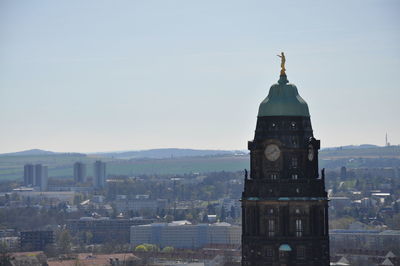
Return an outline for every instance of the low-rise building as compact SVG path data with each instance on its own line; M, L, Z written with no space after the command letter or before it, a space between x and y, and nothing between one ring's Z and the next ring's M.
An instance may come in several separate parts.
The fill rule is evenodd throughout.
M400 242L400 230L387 230L383 231L375 230L354 230L336 229L334 230L330 230L329 237L330 235L330 246L333 251L339 251L355 249L360 249L380 251L385 251L387 252L397 247Z
M102 243L110 241L114 241L120 243L129 243L130 227L135 225L139 225L148 224L154 221L150 219L135 218L127 219L111 219L108 217L101 217L97 218L91 217L82 217L79 219L73 219L67 220L67 227L72 234L79 235L83 238L86 238L85 233L89 233L92 235L91 239L83 239L87 242L96 243Z
M49 230L47 231L22 231L20 234L20 245L22 250L27 251L35 251L44 250L46 246L54 243L54 236L53 231Z
M177 221L170 223L155 223L147 225L131 226L131 245L136 246L145 243L154 244L162 248L166 246L171 246L177 248L186 248L195 249L214 244L219 245L232 245L236 246L240 245L241 239L241 227L232 225L227 223L199 224L194 225L187 221Z
M39 202L43 200L53 200L61 202L65 202L73 205L73 201L76 194L77 193L68 191L56 192L47 192L35 191L31 188L18 188L13 190L12 194L13 193L17 194L22 200L28 200L31 202Z
M144 195L138 195L133 199L127 199L127 197L122 197L125 195L118 195L117 199L114 202L115 205L118 212L139 211L145 210L153 212L157 211L157 209L162 209L166 208L167 200L163 199L151 199L148 197L144 197Z
M18 248L20 247L20 241L19 237L0 237L0 245L6 248L6 250L10 251L14 251L19 249Z

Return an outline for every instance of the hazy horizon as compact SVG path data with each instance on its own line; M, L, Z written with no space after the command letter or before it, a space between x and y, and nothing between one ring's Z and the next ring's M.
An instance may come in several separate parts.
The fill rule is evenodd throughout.
M400 144L399 103L400 87L395 79L400 73L400 2L394 0L382 1L291 2L253 1L203 1L199 2L177 1L49 1L5 1L0 2L0 120L2 126L0 142L0 154L38 148L58 152L91 152L152 149L171 147L202 149L246 150L248 141L254 137L258 105L267 96L269 87L279 79L280 61L276 55L282 51L286 53L288 79L298 87L300 95L308 102L315 137L321 140L322 147L368 144L384 145L386 132L392 145Z
M35 148L24 150L13 151L13 152L0 153L0 155L3 154L23 152L29 151L38 150L46 152L65 153L75 153L90 154L113 153L136 152L152 150L164 150L168 149L189 150L199 150L222 151L241 151L245 152L249 150L245 149L212 149L214 148L206 149L196 149L188 147L162 147L158 148L151 148L137 149L131 148L133 149L119 150L109 150L103 151L105 150L92 151L88 152L82 151L78 152L74 151L62 151L46 150L39 148ZM365 143L365 144L356 145L350 144L341 146L321 147L321 150L326 149L331 149L344 147L348 147L352 146L357 147L364 145L372 145L378 147L387 147L383 145L378 145ZM390 145L393 146L400 146L400 145Z

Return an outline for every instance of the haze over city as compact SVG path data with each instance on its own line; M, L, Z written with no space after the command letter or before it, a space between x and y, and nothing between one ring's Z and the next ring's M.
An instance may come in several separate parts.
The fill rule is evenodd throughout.
M400 2L395 0L301 1L247 1L227 0L213 1L155 0L139 1L117 0L20 1L4 0L0 2L0 149L0 265L65 266L71 265L148 266L276 266L387 265L400 266L400 85Z
M308 102L316 137L321 138L323 147L365 143L383 145L386 131L392 144L400 144L400 126L398 122L400 90L397 79L400 75L400 3L396 1L278 1L200 1L1 1L0 6L0 118L1 125L0 153L36 148L55 151L88 152L171 147L205 149L246 149L247 140L253 139L258 104L267 96L269 87L279 79L280 60L276 55L282 51L287 55L287 78L298 87L300 95Z

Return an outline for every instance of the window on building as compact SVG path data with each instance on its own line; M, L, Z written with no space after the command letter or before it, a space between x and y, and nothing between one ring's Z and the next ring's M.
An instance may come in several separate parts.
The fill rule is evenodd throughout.
M300 219L296 219L296 235L297 237L301 237L303 234L303 227L302 220Z
M298 161L297 157L292 157L291 162L291 167L293 168L297 168L298 166Z
M278 174L274 173L273 173L270 175L272 180L276 180L278 176Z
M268 235L269 237L273 237L275 234L275 220L269 219L268 222Z
M298 178L298 174L294 174L296 173L292 174L292 178L293 180L297 180Z
M305 247L303 246L298 246L297 249L297 257L300 258L305 258Z
M266 249L266 256L269 257L273 257L274 256L274 252L273 248L269 247Z

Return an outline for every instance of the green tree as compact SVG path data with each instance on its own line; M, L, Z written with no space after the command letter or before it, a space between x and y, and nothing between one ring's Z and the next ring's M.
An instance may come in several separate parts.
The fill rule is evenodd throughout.
M140 245L139 245L135 247L135 251L142 252L150 252L159 251L159 249L156 245L152 244L149 244L145 243Z
M12 266L13 264L11 263L12 259L11 255L10 254L6 245L1 243L0 244L0 265L8 266Z
M84 236L85 238L85 243L87 244L91 244L93 238L93 234L89 231L87 231Z
M164 253L172 253L174 250L174 248L170 246L167 246L163 248L162 251Z
M156 245L152 244L145 244L147 243L143 244L145 247L147 251L159 251L159 249Z
M68 230L64 230L60 232L57 243L59 249L61 253L68 254L70 253L71 249L71 242L72 238Z
M148 251L144 245L139 245L135 247L135 251L138 252L144 252Z

